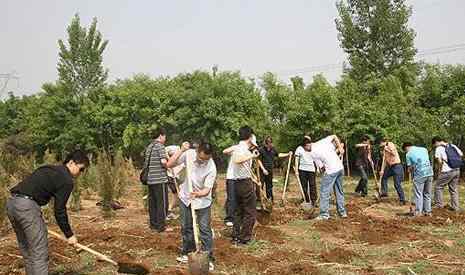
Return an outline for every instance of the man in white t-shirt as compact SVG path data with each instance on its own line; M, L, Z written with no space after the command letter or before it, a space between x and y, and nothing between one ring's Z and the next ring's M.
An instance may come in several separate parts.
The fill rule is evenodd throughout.
M168 169L167 168L168 183L168 187L172 194L169 199L169 203L167 211L168 214L166 218L168 220L172 220L177 218L177 215L175 215L174 210L177 206L178 202L178 197L177 191L181 172L185 169L183 164L182 164L172 168ZM165 146L165 149L169 157L173 156L176 151L180 150L180 146L176 145Z
M340 217L347 218L347 214L344 203L343 179L344 173L344 168L342 160L342 157L344 153L344 149L342 144L336 135L332 135L311 144L311 155L316 165L319 167L323 174L320 184L320 215L315 219L320 220L328 220L330 216L329 213L329 206L331 191L334 190L336 198L337 211Z
M190 148L189 142L184 142L180 150L175 152L173 156L168 160L167 167L169 168L181 165L189 167L189 175L186 174L185 181L179 186L179 192L181 220L182 248L181 256L177 257L177 261L184 263L188 262L188 253L194 252L196 248L195 245L191 207L195 208L200 235L202 250L208 252L210 264L210 270L213 270L213 264L214 260L213 253L213 236L211 226L211 215L212 193L216 178L217 173L216 166L212 158L213 150L211 145L205 142L201 142L196 150ZM193 186L191 191L188 182L189 178Z
M233 171L233 167L231 157L230 157L227 168L225 185L226 183L226 194L225 207L224 205L226 216L225 214L224 222L226 226L231 227L233 226L234 214L235 209L237 204L235 200L235 194L233 182L234 178ZM223 154L231 156L233 152L238 145L233 145L223 150Z
M460 167L455 167L453 160L449 160L447 152L453 150L452 152L460 161L463 157L463 152L456 146L446 142L443 138L435 136L432 140L432 144L435 149L434 157L436 162L435 168L435 175L436 181L435 185L434 202L435 206L440 208L444 207L443 198L443 191L446 185L448 186L450 195L450 209L454 211L459 211L459 191L458 187L460 175Z
M299 178L302 189L304 193L304 199L306 203L311 202L313 207L317 206L316 205L318 196L316 187L315 172L316 171L315 166L313 159L311 155L311 140L305 137L303 141L301 146L297 147L295 154L295 161L294 168Z

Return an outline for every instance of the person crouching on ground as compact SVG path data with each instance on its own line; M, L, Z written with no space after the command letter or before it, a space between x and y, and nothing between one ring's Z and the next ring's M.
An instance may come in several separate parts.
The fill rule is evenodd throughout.
M332 135L311 144L311 155L316 164L323 173L320 184L320 214L315 220L328 220L330 217L329 213L330 195L332 190L334 190L336 199L337 211L341 218L347 218L347 213L345 207L343 186L344 168L342 160L342 157L344 153L344 149L339 139L336 135Z
M431 197L432 191L433 171L429 157L428 150L423 147L413 146L411 143L407 142L403 144L402 148L406 153L406 162L410 172L413 173L413 178L415 202L415 211L412 213L414 217L424 215L431 216Z
M89 165L89 160L84 152L78 150L69 154L62 165L55 166L51 165L42 166L33 172L33 173L11 189L11 196L7 202L7 214L16 235L19 248L25 262L26 275L43 275L48 274L48 250L47 227L42 215L41 206L47 205L53 196L54 200L54 210L56 221L61 230L67 239L69 244L74 245L78 243L77 239L73 232L69 223L66 205L74 186L74 178L78 177Z
M177 151L168 161L167 166L169 168L181 165L192 167L189 173L189 179L186 177L179 189L180 208L181 218L182 250L181 255L176 260L183 263L188 263L188 254L196 250L194 237L193 224L191 211L192 206L195 210L199 227L202 250L208 252L210 269L211 272L214 268L213 245L213 236L211 226L211 214L212 192L216 178L217 173L216 166L212 158L213 148L209 143L201 142L196 150L190 148L189 142L184 142L181 147L181 150ZM189 192L189 187L188 180L190 180L192 185L192 192Z

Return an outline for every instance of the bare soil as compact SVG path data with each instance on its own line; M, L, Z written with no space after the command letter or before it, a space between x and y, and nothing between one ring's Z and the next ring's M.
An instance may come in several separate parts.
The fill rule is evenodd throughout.
M407 218L404 214L408 212L408 206L400 206L393 197L379 202L370 197L362 198L346 194L346 206L349 217L345 219L338 218L332 202L331 220L317 222L312 220L318 213L318 208L312 213L300 209L300 194L295 182L291 179L286 202L277 201L267 223L257 223L254 229L254 240L249 246L235 246L230 241L231 229L223 225L224 181L218 181L217 198L214 207L213 227L215 232L214 253L216 260L214 274L346 274L397 274L408 273L408 267L417 274L433 274L437 272L454 273L465 272L465 264L461 264L465 256L465 239L463 235L465 228L465 215L444 209L434 209L432 217ZM187 265L178 264L175 259L179 255L181 243L179 221L170 221L169 225L174 231L160 234L150 230L147 223L148 215L144 207L139 185L135 183L129 189L128 196L121 201L125 208L117 211L112 219L104 219L100 208L94 204L99 200L96 196L85 198L82 203L84 208L78 213L70 212L73 229L81 243L109 256L120 262L127 261L139 263L148 267L152 274L189 274ZM61 241L49 236L50 268L52 274L116 274L116 268L90 256L85 252L79 252ZM2 227L0 232L4 232L0 237L0 274L25 274L22 260L11 227ZM354 188L352 181L346 179L346 192ZM282 190L279 186L275 188L275 197L280 197ZM49 228L59 232L57 226L51 223Z

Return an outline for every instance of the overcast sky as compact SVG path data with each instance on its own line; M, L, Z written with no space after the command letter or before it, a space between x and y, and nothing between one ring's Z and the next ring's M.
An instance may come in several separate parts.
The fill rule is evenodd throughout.
M56 66L58 58L57 39L66 38L66 29L75 13L80 14L82 24L89 25L93 17L98 18L98 28L109 42L104 57L104 65L110 69L110 80L130 77L137 73L145 73L152 76L169 75L200 69L208 70L216 63L221 70L239 70L246 76L260 75L267 71L275 72L284 81L297 72L308 81L316 73L315 66L341 63L346 58L338 43L334 22L337 12L334 0L209 0L189 1L185 0L155 1L81 0L77 1L49 0L32 1L16 0L1 0L0 5L0 75L15 71L20 81L11 80L6 90L21 94L30 94L40 91L41 84L57 80ZM417 31L416 45L419 50L429 49L465 43L465 0L409 0L414 9L410 24ZM422 58L430 62L453 63L465 63L465 50L426 56ZM338 66L322 66L322 73L332 81L337 80L341 72ZM0 79L0 90L5 80Z

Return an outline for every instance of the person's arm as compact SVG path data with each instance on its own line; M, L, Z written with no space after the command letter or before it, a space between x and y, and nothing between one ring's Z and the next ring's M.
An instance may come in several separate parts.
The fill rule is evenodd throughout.
M388 142L384 148L384 151L392 155L396 154L395 153L395 146L392 142Z
M167 169L168 168L172 168L175 167L181 163L178 163L178 160L183 153L190 149L190 145L189 142L183 142L179 151L178 149L169 159L166 164Z
M54 194L54 213L56 221L59 227L67 239L70 244L74 244L78 242L73 232L69 223L69 219L67 213L67 209L66 205L72 191L73 187L72 183L67 182L59 189L57 193Z
M361 143L355 145L356 148L360 148L369 146L369 144Z
M223 150L223 154L227 155L231 155L234 151L236 145L233 145Z
M268 175L269 173L269 171L267 171L262 162L262 161L257 159L257 162L264 175Z
M237 164L240 164L246 162L250 160L258 157L259 155L259 154L258 150L254 150L253 153L243 154L233 154L232 157L232 161Z
M284 158L290 156L292 153L292 151L287 152L289 153L279 153L278 156L280 158Z
M190 195L191 198L198 198L207 196L210 193L214 186L216 178L217 173L216 168L217 167L213 166L211 171L206 177L204 181L204 188L203 188L200 190L191 192Z
M341 144L339 137L338 139L337 135L332 135L331 137L332 141L336 147L336 151L338 152L340 156L344 156L343 155L345 151L344 152L344 147L342 143Z

